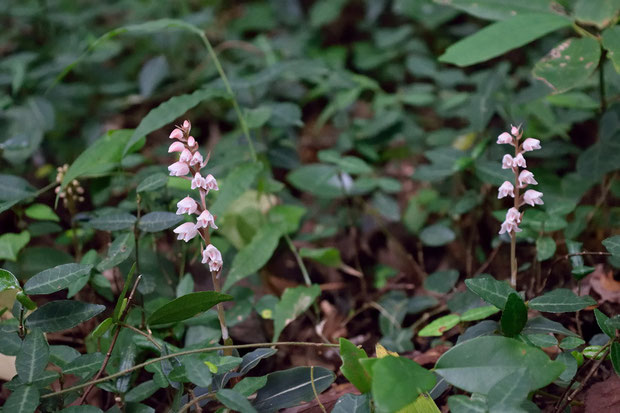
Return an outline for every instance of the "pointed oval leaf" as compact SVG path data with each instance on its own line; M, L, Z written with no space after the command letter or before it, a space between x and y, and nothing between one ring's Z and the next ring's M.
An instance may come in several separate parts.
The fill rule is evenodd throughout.
M66 375L70 374L78 376L83 379L87 379L96 373L99 369L104 361L105 357L102 353L97 352L95 353L83 354L78 357L67 364L62 373Z
M321 291L319 285L313 285L309 287L302 286L293 288L287 288L284 292L280 300L276 305L274 315L274 331L273 342L277 341L282 330L310 307L310 306L320 294Z
M490 276L481 276L476 278L465 280L466 286L473 292L479 296L485 301L495 306L500 309L504 308L509 295L516 292L505 282L496 280Z
M592 305L596 305L596 300L589 296L577 296L575 293L568 289L556 289L532 300L528 304L530 308L544 312L558 313L578 311Z
M520 333L526 324L527 322L527 308L521 297L516 293L511 293L508 298L500 321L502 332L509 337L513 337Z
M529 392L529 378L527 374L527 370L524 368L516 371L513 375L505 377L499 381L491 388L487 397L487 404L490 411L504 412L513 411L519 411L518 407L526 398Z
M28 328L40 328L45 332L52 332L64 330L71 328L91 318L104 311L106 307L102 305L93 304L70 300L57 300L45 304L30 314L26 320L26 324Z
M203 291L187 294L175 299L159 308L148 318L148 324L152 327L178 322L190 318L211 308L221 302L233 300L233 296L219 293L214 291Z
M0 292L10 289L21 289L19 282L15 276L9 271L4 269L0 269Z
M16 357L15 366L20 379L24 383L32 383L44 370L49 360L49 346L43 333L39 328L34 328L25 338L22 343L21 347Z
M461 320L460 316L456 314L448 314L450 315L443 316L435 320L429 324L419 331L418 336L425 337L438 337L458 324Z
M96 229L106 231L114 231L132 228L137 218L133 215L125 212L121 212L119 213L113 213L99 216L90 220L88 223L90 226Z
M476 399L475 400L463 395L456 395L448 397L448 405L451 413L487 413L488 411L486 404L482 400Z
M461 321L475 321L484 319L502 310L494 306L484 306L470 309L465 312L461 315Z
M138 222L138 228L143 231L148 232L156 232L164 230L170 228L178 223L183 220L183 216L170 212L157 211L155 212L151 212L147 214L140 218Z
M3 406L3 412L20 413L34 413L39 403L39 399L40 395L37 386L33 385L21 385L10 395Z
M360 359L364 359L368 357L365 351L344 338L340 338L339 342L340 346L340 356L343 362L342 366L340 368L342 373L360 392L365 393L369 392L371 389L371 378L359 362Z
M163 187L168 183L169 177L168 175L162 172L163 173L155 173L142 180L138 185L136 189L137 192L147 192L156 190Z
M68 287L80 278L90 272L93 266L89 265L71 263L57 266L43 271L30 278L24 285L24 291L28 294L34 295L41 294L50 294L61 290Z
M535 317L529 320L523 330L523 334L546 334L550 333L559 334L570 336L579 337L579 335L570 330L566 328L561 324L543 317L539 316L540 317Z
M125 394L124 399L125 402L140 402L148 398L154 394L161 387L153 380L148 380L134 387Z
M225 406L233 411L237 411L246 413L254 413L257 411L244 396L238 392L234 390L230 389L220 389L216 394L217 400L221 402Z
M339 398L334 407L331 413L371 413L370 400L370 396L367 394L358 395L352 394L345 394Z

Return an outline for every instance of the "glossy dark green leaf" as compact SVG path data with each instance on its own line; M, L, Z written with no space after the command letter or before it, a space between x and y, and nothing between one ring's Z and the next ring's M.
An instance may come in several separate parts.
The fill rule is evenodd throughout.
M39 398L40 396L38 388L34 385L21 385L9 396L3 406L3 412L20 413L34 413L39 403Z
M505 412L519 410L519 406L526 398L530 390L530 380L526 368L516 370L512 375L505 377L497 382L489 391L487 398L487 404L490 411Z
M147 192L154 191L163 187L165 187L168 182L169 178L168 174L162 173L155 173L150 175L141 181L138 185L136 189L137 192Z
M147 322L152 327L181 321L190 318L211 308L221 302L233 300L233 296L219 293L214 291L203 291L187 294L175 299L159 308L148 318Z
M4 174L0 174L0 201L13 202L17 202L35 196L36 190L28 181L18 176Z
M301 248L299 251L300 256L304 258L308 258L330 267L340 267L342 263L339 250L335 248L331 247L325 248Z
M0 353L9 356L15 356L19 351L22 345L22 341L17 332L0 332Z
M619 377L620 375L620 343L616 342L611 343L610 356L614 370Z
M556 249L556 243L552 237L541 237L536 240L537 260L540 261L544 261L550 258L552 258L555 253Z
M479 296L485 301L501 309L503 309L510 294L516 292L505 282L496 280L488 275L466 280L465 281L466 286L473 292Z
M522 332L524 334L549 334L547 333L560 334L570 336L579 337L576 333L566 328L561 324L557 322L553 321L541 316L532 318L528 321L525 327Z
M244 396L238 392L232 389L220 389L216 394L216 399L222 403L225 406L233 411L253 413L257 411Z
M135 216L129 213L123 212L113 213L102 215L92 219L87 224L96 229L106 231L114 231L132 228L136 220Z
M427 325L418 332L418 336L423 337L439 337L449 330L457 325L461 320L460 316L456 314L450 314L438 318L433 321Z
M15 276L9 271L4 269L0 269L0 292L11 289L21 289L19 282Z
M602 241L602 243L605 247L612 255L616 256L620 256L620 235L614 235L616 236L609 237Z
M359 395L349 394L345 394L339 398L331 412L332 413L371 413L370 395L366 394Z
M442 271L438 271L431 274L424 280L424 288L428 290L443 294L447 293L453 288L457 281L459 277L459 272L456 270L444 270Z
M594 25L601 29L613 23L618 16L620 8L620 3L615 0L577 0L574 6L573 12L576 19L583 24Z
M49 346L43 332L37 328L33 328L31 331L24 339L15 360L15 367L20 378L23 383L32 383L44 370L49 360Z
M183 216L170 212L157 211L148 213L140 218L138 222L138 228L143 231L148 232L156 232L164 230L169 228L177 224L183 220Z
M608 337L613 338L615 333L613 328L609 328L606 323L609 318L608 316L607 316L599 310L594 308L594 312L597 323L602 332L606 334Z
M602 43L603 47L607 50L607 56L613 63L613 65L617 73L620 73L620 26L616 25L604 30L602 34Z
M105 358L105 356L101 353L97 352L93 353L83 354L70 362L63 370L63 374L67 375L70 374L78 376L83 379L86 379L93 376L100 368Z
M30 240L30 235L28 231L23 231L20 233L5 233L0 236L0 260L16 261L18 257L19 252L27 245Z
M340 346L340 356L343 362L340 368L342 373L360 392L365 393L369 392L371 389L371 378L362 366L359 361L360 360L368 357L365 351L361 348L356 347L354 344L344 338L340 338L339 342Z
M527 323L527 308L521 297L516 293L511 293L508 297L500 322L502 331L506 337L513 337L520 333Z
M544 312L558 313L578 311L592 305L596 305L596 301L591 296L578 296L573 292L571 290L558 288L541 296L533 299L528 304L530 308Z
M312 384L313 383L317 393L319 394L328 388L334 380L335 376L330 370L320 367L298 367L287 370L274 372L267 375L267 384L259 390L253 404L254 407L259 413L276 411L280 409L297 405L304 401L309 401L315 399L315 394Z
M307 310L321 293L320 287L316 284L309 287L302 286L291 288L287 288L282 295L281 299L276 305L274 315L274 329L273 342L277 341L283 329L300 315Z
M441 4L456 8L474 16L484 19L493 20L506 20L518 15L536 13L550 13L552 12L549 0L530 0L523 2L512 0L478 0L475 2L468 0L451 0Z
M487 413L488 411L487 407L485 402L479 399L473 399L463 395L453 395L448 398L448 404L451 413Z
M45 332L52 332L64 330L71 328L95 316L105 310L106 306L86 303L70 300L58 300L47 303L40 307L27 317L25 325L29 328L40 328Z
M134 342L130 342L123 350L120 355L120 362L118 367L119 371L123 371L129 369L135 365L135 361L137 354L137 347ZM120 393L124 393L128 391L130 383L131 378L131 374L126 374L116 379L115 384L116 391Z
M143 382L132 388L125 394L124 399L125 402L140 402L148 398L153 395L156 391L160 389L159 385L156 384L154 380L150 380Z
M24 285L24 291L28 294L34 295L39 294L50 294L61 290L68 287L80 278L90 272L93 266L89 265L71 263L57 266L43 271L30 278Z
M130 231L131 232L120 233L114 240L108 250L107 255L97 266L97 270L102 271L116 266L120 264L124 261L129 258L135 247L135 237L134 233Z
M253 394L258 390L266 385L267 381L267 376L259 376L257 377L246 377L236 384L233 389L238 392L247 397Z
M564 338L559 345L560 348L566 350L570 350L575 349L585 343L583 339L576 337L569 336L569 337Z

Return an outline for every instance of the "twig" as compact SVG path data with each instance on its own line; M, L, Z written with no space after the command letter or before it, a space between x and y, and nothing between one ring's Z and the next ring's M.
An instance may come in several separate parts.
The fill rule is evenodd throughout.
M202 395L198 397L196 397L191 400L183 406L181 408L178 413L183 413L187 411L194 405L199 403L200 401L208 399L214 397L214 393L210 392L212 393L207 393Z
M124 328L126 328L134 332L143 336L148 340L161 351L162 347L150 334L146 333L135 327L125 323L121 322L120 321L119 325Z
M339 344L304 342L276 342L274 343L265 343L247 344L219 346L196 349L182 351L176 353L172 353L155 358L149 360L122 371L78 385L55 392L42 395L40 399L44 399L75 391L90 386L94 385L123 376L154 363L176 357L206 352L235 349L256 348L263 348L283 346L318 347L338 348Z
M315 399L320 407L323 413L327 413L327 412L324 406L321 402L319 398L319 396L315 386L314 379L313 371L315 366L311 366L310 369L310 376L312 389L315 397Z

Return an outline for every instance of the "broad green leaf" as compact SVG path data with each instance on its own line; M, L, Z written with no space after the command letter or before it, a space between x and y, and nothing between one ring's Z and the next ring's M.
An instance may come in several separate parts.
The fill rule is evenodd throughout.
M13 289L19 289L21 288L18 280L10 271L0 268L0 293L6 290Z
M9 202L18 202L25 199L33 197L36 195L36 189L26 180L18 176L4 174L0 174L0 201Z
M11 233L6 233L0 236L0 260L16 261L20 250L26 246L30 240L30 235L28 231L23 231L19 234Z
M15 367L20 379L24 383L31 383L43 372L49 361L49 346L43 333L39 328L34 328L25 338L15 360Z
M138 228L143 231L148 232L156 232L164 230L170 228L178 223L183 220L183 216L170 212L157 211L148 213L140 218L138 222Z
M420 239L424 245L433 247L440 246L447 244L453 241L456 237L454 231L450 228L442 224L435 224L425 228L421 231L419 235Z
M590 96L582 92L569 92L565 93L546 96L546 100L552 104L559 107L563 107L577 109L591 110L599 108L600 103L595 100Z
M282 295L280 301L276 304L274 316L274 329L273 342L277 341L283 329L300 315L305 312L321 293L319 285L313 285L308 287L303 286L291 288L287 288Z
M332 247L326 248L301 248L299 251L300 256L304 258L308 258L330 267L340 267L342 263L339 250Z
M223 290L226 291L238 281L257 271L265 265L270 259L278 244L281 234L280 229L268 225L260 228L259 231L255 234L250 243L241 249L234 258L228 275L224 284Z
M418 336L425 337L435 337L442 336L445 332L449 330L458 324L461 320L460 316L456 314L448 314L450 315L443 316L435 320L429 324L419 331Z
M160 389L159 385L153 380L149 380L139 384L128 391L124 396L124 402L140 402L152 396L156 391Z
M272 108L266 105L262 105L258 107L253 109L245 109L245 117L248 128L252 129L256 129L264 126L272 115Z
M260 376L256 377L245 377L232 388L238 392L247 397L253 394L258 390L266 385L267 381L267 376Z
M40 396L39 391L36 385L21 385L14 391L10 395L3 406L3 412L20 413L34 413L39 403L39 398Z
M213 215L218 216L226 213L231 204L244 194L250 187L262 170L263 167L261 163L256 162L254 163L245 163L238 166L230 172L224 181L219 183L219 188L218 195L215 201L209 209Z
M546 334L550 333L559 334L570 336L579 337L576 333L566 328L559 323L548 319L541 316L529 319L526 325L522 332L524 334Z
M597 309L594 309L594 312L597 323L602 332L606 334L608 337L613 338L615 335L614 329L609 327L606 323L609 318L609 317Z
M134 342L130 342L123 350L120 355L120 362L118 366L119 371L123 371L128 369L134 366L137 353L137 347ZM131 374L126 374L116 379L115 388L116 392L120 393L124 393L128 391L130 383L131 378Z
M114 323L114 322L113 318L109 317L108 317L101 322L89 335L89 338L96 340L98 339L110 329Z
M542 348L554 346L558 344L558 342L554 335L547 334L528 334L524 336L527 343L537 346Z
M419 395L415 401L402 409L397 412L399 413L441 413L435 402L429 393L424 393Z
M79 357L80 355L79 351L78 351L72 347L65 345L50 345L50 363L62 368L66 367L69 363Z
M343 362L340 368L342 373L360 392L365 393L369 392L371 389L371 379L366 371L358 361L368 357L365 351L361 348L356 347L353 343L344 338L340 338L339 342L340 346L340 356Z
M605 321L605 324L609 330L620 330L620 315L615 315Z
M335 165L317 164L309 164L296 169L291 172L287 175L287 180L296 188L300 190L311 194L321 198L334 198L344 196L345 190L341 181L338 176L338 169Z
M565 350L570 350L575 349L585 343L583 339L575 337L570 336L565 338L564 338L559 345L559 347Z
M533 68L533 75L547 84L556 93L562 93L584 83L597 68L600 55L600 47L598 42L594 39L587 37L581 38L573 38L566 40L550 51L548 55L539 61Z
M154 173L141 181L138 185L136 189L137 192L147 192L154 191L161 188L166 186L170 177L164 173Z
M238 392L232 389L219 389L216 394L216 399L221 402L225 406L233 411L253 413L257 411L244 396Z
M616 341L611 344L610 355L610 356L614 370L619 377L620 375L620 344Z
M568 18L556 14L540 13L529 13L515 16L509 19L494 23L449 47L443 55L439 57L440 61L461 66L466 66L485 61L503 54L508 51L524 45L560 28L570 26L571 22Z
M513 292L509 295L504 308L500 322L503 334L509 337L513 337L520 333L526 324L527 322L527 308L523 300L518 294Z
M16 356L21 348L22 346L22 340L19 336L17 332L0 332L0 354L3 354L7 356Z
M543 387L549 384L559 376L565 367L562 363L551 361L547 355L541 350L513 339L499 336L484 336L468 340L455 346L442 355L435 366L437 372L449 383L461 389L471 392L486 394L500 381L515 374L521 369L525 368L530 378L528 384L530 391Z
M181 321L190 318L211 308L220 302L233 300L232 296L226 294L222 294L214 291L202 291L200 292L190 293L175 299L159 308L148 318L147 322L152 327Z
M492 306L486 306L474 308L468 310L461 315L461 321L467 322L471 321L475 321L484 319L500 311L501 311L498 307Z
M142 138L154 131L172 122L203 101L208 100L225 97L227 95L224 91L217 89L200 89L192 93L173 97L153 109L142 119L140 123L126 143L123 148L123 154L128 153L131 148Z
M488 411L486 403L479 399L470 399L469 397L462 395L453 395L448 398L448 404L451 413L487 413Z
M157 87L167 76L169 72L169 66L165 56L161 55L150 59L144 63L140 71L138 81L140 94L145 97L149 97Z
M71 328L95 316L105 310L105 305L92 304L70 300L57 300L45 304L36 310L26 318L26 326L29 328L40 328L44 332L52 332L64 330Z
M75 375L83 379L87 379L93 376L100 368L105 358L105 356L101 353L98 352L94 353L83 354L69 363L63 370L64 375L70 374Z
M309 14L310 20L310 26L314 28L318 28L334 21L340 16L343 8L347 2L346 0L320 0L313 4Z
M544 261L554 256L556 249L556 245L555 240L551 237L541 237L536 240L537 260L540 261Z
M556 361L562 362L565 366L565 369L560 376L558 380L565 382L567 384L573 378L577 371L578 365L577 361L574 356L570 353L566 352L562 352L556 357Z
M578 311L592 305L596 305L596 301L591 296L577 296L575 293L568 289L559 288L533 299L527 304L530 308L544 312L558 313Z
M429 391L433 388L436 382L435 375L410 359L399 357L388 356L380 359L375 362L372 367L372 393L377 411L386 413L395 412L404 407L409 405L415 401L421 393Z
M620 11L620 1L616 0L577 0L573 12L575 17L580 23L594 25L601 29L609 25L617 18Z
M487 396L487 403L489 411L498 412L505 412L517 410L519 406L526 398L530 390L530 380L526 368L516 370L512 375L505 377L497 382L490 390Z
M102 271L118 265L129 258L135 247L135 237L133 232L126 232L117 236L109 247L106 258L101 261L97 266L97 270Z
M68 287L84 275L89 274L93 266L89 265L71 263L57 266L43 271L30 278L24 285L24 292L31 295L44 294L50 294L59 291Z
M602 241L602 243L605 247L612 255L616 256L620 256L620 235L614 235L616 236L609 237Z
M306 208L300 206L290 205L276 205L270 209L268 214L270 222L280 227L282 233L292 234L298 230L299 228L302 217L306 214L307 210Z
M87 224L96 229L104 231L115 231L127 229L132 228L137 218L133 215L125 212L119 213L113 213L99 216L92 219Z
M501 309L503 309L510 294L515 292L506 282L496 280L490 276L483 276L472 279L465 280L466 286L473 292L479 296L485 301Z
M330 370L320 367L298 367L287 370L274 372L267 375L267 384L259 390L253 404L254 407L259 413L276 411L280 409L297 405L304 401L309 401L314 399L315 395L312 384L313 383L317 393L319 394L328 388L334 380L335 376Z
M434 0L434 2L456 8L474 16L484 19L491 20L506 20L518 15L536 13L552 13L551 0L529 0L524 2L517 0L477 0L473 2L470 0Z
M339 398L331 412L332 413L371 413L370 396L367 394L356 395L354 394L345 394Z
M424 280L424 288L428 290L443 294L448 293L454 286L458 280L459 276L459 272L456 270L444 270L442 271L438 271L431 274Z
M579 155L576 166L578 174L583 178L588 180L597 181L603 178L605 174L620 169L620 143L618 139L609 139L605 140L600 140L589 147Z
M48 206L40 203L36 203L28 207L24 212L28 217L37 220L45 220L58 222L61 220L54 211Z
M260 361L269 357L275 354L277 350L273 348L260 348L248 353L243 356L241 365L239 367L238 372L241 374L246 374L252 369L257 366Z
M602 43L603 47L607 50L607 56L612 62L616 72L620 73L620 26L617 25L612 27L605 29L602 34Z
M131 135L132 130L112 130L107 133L96 141L77 157L64 176L61 186L63 189L73 180L80 177L90 177L104 174L119 165L123 156L123 150Z

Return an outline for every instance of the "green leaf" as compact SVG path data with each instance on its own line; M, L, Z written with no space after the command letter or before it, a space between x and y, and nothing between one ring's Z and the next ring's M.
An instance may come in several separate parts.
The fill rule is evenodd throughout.
M105 356L101 353L97 352L93 353L83 354L69 363L63 370L63 374L67 375L70 374L75 375L83 379L86 379L93 376L100 368L105 358Z
M126 299L129 289L133 282L133 278L136 270L136 263L134 263L131 268L124 282L123 288L121 293L118 298L114 309L112 317L114 321L118 321L123 311L123 307L126 303Z
M148 324L152 327L181 321L190 318L211 308L221 302L233 300L233 297L229 295L220 293L213 291L202 291L200 292L190 293L175 299L157 309L147 320Z
M524 45L560 28L570 26L571 22L568 18L555 14L540 13L518 15L506 20L494 23L449 47L443 55L439 57L440 61L461 66L466 66L485 61L503 54L508 51Z
M512 375L505 377L497 382L490 390L487 396L487 403L489 411L496 412L519 411L518 407L526 398L530 390L529 385L530 380L528 376L526 368L516 370Z
M88 221L88 225L96 229L106 231L115 231L127 229L132 228L137 218L133 215L125 212L119 213L113 213L99 216Z
M481 320L486 318L502 310L496 307L491 305L492 306L486 306L474 308L468 310L464 312L461 316L461 321L466 322Z
M49 358L49 346L43 333L39 328L34 328L24 339L15 360L15 367L20 379L24 383L32 383L44 370L47 365Z
M562 363L551 361L547 355L541 350L513 339L499 336L482 336L465 341L455 346L442 355L436 364L436 371L449 383L465 391L487 394L491 388L503 379L514 375L521 369L525 369L530 377L527 381L530 391L543 387L549 384L559 376L565 367Z
M354 395L356 394L345 394L338 399L331 412L332 413L371 413L370 398L368 394Z
M19 282L17 279L10 271L0 268L0 293L6 290L13 289L21 289Z
M361 348L356 347L353 343L344 338L339 338L340 350L340 356L343 363L340 368L342 373L360 392L365 393L369 392L371 389L371 378L362 366L359 361L360 360L368 357L365 351Z
M541 348L554 346L558 344L558 342L555 336L548 334L528 334L524 336L527 342Z
M140 94L144 97L149 97L161 82L168 76L169 70L169 66L166 57L162 55L151 58L145 62L140 71L139 76L139 86Z
M310 306L321 293L319 285L313 285L308 287L303 286L291 288L287 288L282 295L280 301L276 304L274 316L274 329L273 342L277 341L282 330L310 307Z
M267 376L259 376L257 377L247 377L243 378L240 382L235 385L233 389L238 392L247 397L253 394L258 390L266 385L267 381Z
M456 270L444 270L442 271L438 271L431 274L424 280L424 288L428 290L443 294L448 293L454 286L458 280L459 276L459 272Z
M24 291L28 294L34 295L41 294L50 294L61 290L67 288L83 276L90 273L93 266L80 264L71 263L57 266L43 271L33 276L24 284Z
M224 214L229 208L233 202L243 195L252 184L261 171L263 167L261 163L256 162L254 163L245 163L236 167L231 171L223 182L219 182L219 189L217 198L209 209L212 214L216 216Z
M64 176L61 186L64 189L71 181L80 177L88 177L97 176L106 173L120 164L123 154L123 150L131 135L132 130L112 130L107 133L96 141L77 157Z
M616 236L609 237L602 241L602 243L605 247L612 255L616 256L620 256L620 235L614 235Z
M20 349L22 345L22 341L17 332L0 332L0 354L3 354L7 356L16 356Z
M290 205L276 205L270 209L268 214L270 222L280 227L282 233L291 234L297 231L299 228L302 217L306 214L307 210L306 208L300 206Z
M98 339L110 329L114 323L114 322L113 318L109 317L108 317L101 322L89 335L89 338L96 340Z
M425 337L435 337L442 336L445 332L449 330L458 324L461 320L460 316L456 314L448 314L450 315L443 316L435 320L429 324L419 331L418 336Z
M3 412L20 413L34 413L39 403L39 399L40 395L37 386L33 385L21 385L10 395L3 406Z
M142 120L131 136L123 147L123 154L127 154L134 144L150 133L172 122L203 101L224 97L227 95L224 91L216 89L200 89L192 93L173 97L151 110Z
M170 212L157 211L148 213L140 218L138 222L138 228L143 231L148 232L156 232L164 230L170 228L178 223L183 220L183 216Z
M120 355L120 361L118 365L118 370L121 371L127 370L135 365L136 354L137 352L137 347L134 342L130 342L123 350ZM131 378L131 374L126 374L116 379L115 390L119 393L124 393L128 391L130 383Z
M608 173L620 169L620 141L617 139L609 139L605 140L600 140L589 147L579 155L576 166L578 174L585 179L593 181L597 181L603 178Z
M581 38L573 38L566 40L550 51L548 55L539 61L533 68L533 75L547 84L556 93L562 93L584 83L597 68L600 55L600 48L598 42L594 39L587 37Z
M420 365L409 359L402 357L387 356L380 359L375 362L372 367L372 393L374 402L378 412L395 412L404 407L414 402L421 393L429 391L433 388L436 382L434 374L420 366Z
M102 271L118 265L127 259L133 251L135 246L135 237L133 232L127 232L121 234L116 237L110 246L107 253L107 257L97 265L97 270Z
M451 413L487 413L488 411L487 407L485 402L479 399L470 399L469 397L462 395L455 395L448 398L448 405Z
M491 20L506 20L518 15L536 13L552 13L550 0L529 0L525 2L510 0L477 0L473 2L470 0L452 0L448 1L438 0L434 0L435 2L456 8L474 16L484 19Z
M516 292L505 282L496 280L490 276L480 276L480 277L465 280L466 286L473 292L479 296L485 301L495 306L500 309L504 308L509 295Z
M611 338L614 338L615 334L614 329L609 327L606 323L609 318L609 317L597 309L594 309L594 312L597 323L602 332Z
M527 308L523 300L518 294L513 292L508 297L500 322L503 334L509 337L513 337L520 333L526 324L527 322Z
M560 107L589 110L598 109L600 104L590 96L582 92L569 92L565 93L546 96L546 100L553 105Z
M159 385L156 384L154 380L149 380L139 384L128 391L124 396L124 401L129 403L136 402L140 402L152 396L156 391L160 389Z
M585 343L583 339L575 337L565 337L561 342L559 346L562 349L566 350L570 350L575 349Z
M601 29L613 23L619 12L620 8L620 2L617 0L578 0L575 5L573 13L576 19L581 23L594 25Z
M620 344L616 341L611 344L610 355L610 356L614 370L619 377L620 375Z
M592 305L596 305L596 301L591 296L578 296L573 292L571 290L558 288L539 297L532 299L528 304L530 308L544 312L558 313L578 311Z
M556 249L556 244L554 239L550 237L540 237L536 240L537 260L540 261L544 261L554 256Z
M425 228L421 231L419 235L420 239L424 245L429 246L435 247L445 245L453 241L456 237L456 236L453 230L446 226L441 224L435 224Z
M326 248L301 248L299 251L300 256L304 258L308 258L327 266L336 268L340 267L342 263L339 250L332 247Z
M29 298L23 291L19 291L15 296L18 302L27 309L30 310L35 310L37 307L36 303Z
M335 198L343 196L345 192L341 182L338 176L338 169L335 165L317 164L309 164L296 169L291 172L287 175L287 180L296 188L300 190L322 198Z
M23 231L18 234L10 233L6 233L0 236L0 260L16 261L20 250L27 245L30 240L30 235L28 231Z
M256 410L245 397L238 392L234 390L230 389L220 389L216 394L216 399L228 408L234 411L253 413L257 411Z
M238 281L257 271L265 265L270 259L278 244L281 234L280 229L268 225L260 228L254 236L249 244L242 248L233 259L230 271L224 284L223 290L226 291Z
M93 406L85 405L81 405L79 406L69 406L59 411L59 413L103 413L103 411L97 407Z
M602 34L602 43L603 47L607 50L607 56L612 62L616 72L620 73L620 26L617 25L612 27L605 29Z
M615 315L605 321L605 324L609 330L620 330L620 315Z
M579 337L576 333L566 328L559 323L545 318L541 316L530 319L527 323L526 326L521 333L526 334L546 334L550 333L559 334L570 336Z
M103 305L92 304L69 300L57 300L44 304L27 317L25 325L29 328L40 328L45 332L54 332L68 329L86 321L104 311L106 307Z
M271 373L267 375L267 384L259 390L253 404L254 407L259 413L276 411L283 408L294 406L304 401L309 401L314 399L315 395L312 384L313 383L317 393L319 394L330 386L336 377L330 370L320 367L298 367L282 371Z
M25 199L33 197L36 195L36 189L26 180L18 176L4 174L0 174L0 201L9 202L18 202Z
M36 203L27 208L24 212L28 217L37 220L45 220L58 222L61 220L54 211L48 206L40 203Z
M135 190L138 192L148 192L156 190L166 186L170 177L164 173L155 173L150 175L146 178L142 180Z

